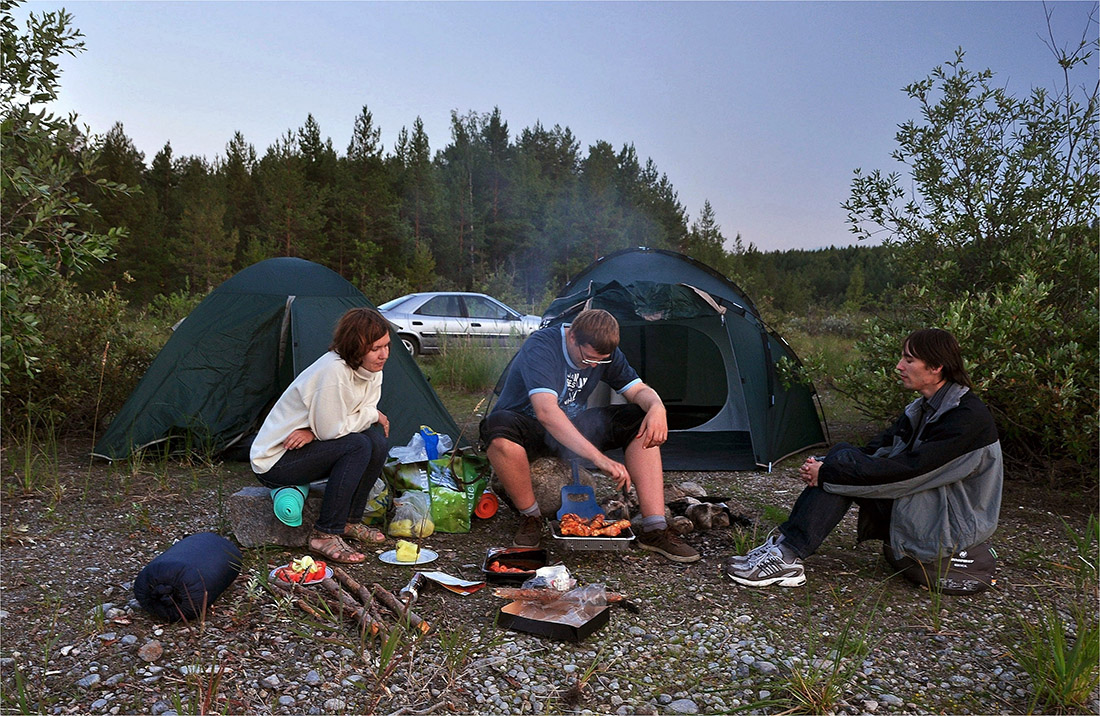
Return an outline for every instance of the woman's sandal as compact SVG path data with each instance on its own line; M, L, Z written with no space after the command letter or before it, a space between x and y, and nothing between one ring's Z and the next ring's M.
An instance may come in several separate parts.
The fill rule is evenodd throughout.
M314 531L309 538L309 550L323 557L330 562L342 564L360 564L366 560L366 555L353 549L338 535Z
M359 523L347 523L344 533L344 537L351 537L366 545L375 545L384 542L386 538L385 534L381 531L375 528Z

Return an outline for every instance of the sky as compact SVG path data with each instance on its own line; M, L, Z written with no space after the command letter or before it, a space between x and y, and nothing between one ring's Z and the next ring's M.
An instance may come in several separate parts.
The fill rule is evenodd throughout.
M61 97L54 109L74 113L95 133L105 133L118 121L148 162L169 141L175 155L221 156L236 131L262 155L278 138L303 126L311 113L340 155L345 154L355 118L366 105L389 153L400 131L422 118L434 154L449 142L451 111L487 113L498 107L513 137L535 124L570 127L583 153L601 139L619 150L627 143L668 177L693 222L709 199L723 234L767 251L857 244L842 209L855 168L905 171L891 159L898 124L919 117L919 107L902 90L964 49L968 68L993 70L996 84L1021 97L1037 86L1056 88L1063 78L1049 48L1042 2L174 2L30 1L15 10L15 18L65 7L85 36L86 52L62 60ZM1055 39L1060 46L1075 46L1084 33L1096 38L1095 2L1048 1ZM1096 59L1072 81L1096 83Z

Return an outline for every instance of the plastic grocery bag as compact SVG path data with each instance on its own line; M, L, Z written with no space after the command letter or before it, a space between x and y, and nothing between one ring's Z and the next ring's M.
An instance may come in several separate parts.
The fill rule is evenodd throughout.
M430 536L435 530L435 526L430 514L429 494L425 492L415 491L407 491L394 498L394 513L388 528L388 535L395 537L407 537L420 538Z
M488 462L485 457L477 454L457 452L454 456L446 456L428 462L431 502L431 516L438 531L454 533L469 532L471 524L471 518L477 503L487 486Z
M453 448L453 441L449 435L436 433L426 426L421 426L420 431L414 434L406 446L397 446L390 449L389 457L399 463L403 464L423 462L448 452ZM429 447L435 448L435 455L429 455ZM428 446L427 441L432 441L434 445Z
M362 521L366 524L379 524L384 523L387 512L392 502L390 489L385 479L378 479L371 488Z

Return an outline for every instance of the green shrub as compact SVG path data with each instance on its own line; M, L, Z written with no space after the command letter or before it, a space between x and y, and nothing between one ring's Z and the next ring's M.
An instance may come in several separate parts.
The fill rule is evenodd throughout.
M3 412L6 425L48 424L63 432L91 430L97 418L102 425L121 407L169 335L167 327L157 330L149 321L132 317L116 289L96 294L77 293L69 283L62 282L38 308L43 345L34 377L19 371L12 371L10 384L5 387Z
M895 414L910 396L898 388L892 372L905 334L919 327L941 327L956 334L976 388L993 411L1008 455L1031 465L1042 465L1053 483L1064 466L1093 477L1100 452L1097 439L1098 387L1100 253L1095 208L1100 196L1100 137L1095 130L1100 104L1096 85L1078 86L1069 81L1069 70L1091 61L1098 43L1086 37L1075 49L1054 51L1066 83L1050 91L1038 87L1020 99L994 84L992 71L974 72L965 67L963 52L905 90L919 106L921 119L900 123L894 159L909 166L909 175L855 172L850 198L844 204L853 231L861 237L884 236L901 271L912 282L897 293L891 311L879 315L857 347L862 359L848 370L838 386L876 420Z
M896 414L913 395L899 387L893 369L900 354L901 341L913 328L935 326L951 331L959 340L974 387L994 413L1005 448L1014 458L1051 465L1070 459L1084 470L1097 461L1098 362L1096 311L1070 316L1049 303L1054 284L1040 281L1032 272L1025 272L1017 285L962 296L947 303L937 315L928 310L879 320L856 346L864 359L849 367L837 385L870 416L880 420Z

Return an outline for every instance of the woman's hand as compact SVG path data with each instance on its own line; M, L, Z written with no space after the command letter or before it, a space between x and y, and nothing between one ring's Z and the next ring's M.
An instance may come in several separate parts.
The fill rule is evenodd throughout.
M390 422L387 416L386 416L380 411L378 411L378 423L382 425L384 433L387 438L389 437L390 429Z
M303 447L315 439L314 434L307 428L301 428L293 431L284 442L284 447L289 450L293 450Z

